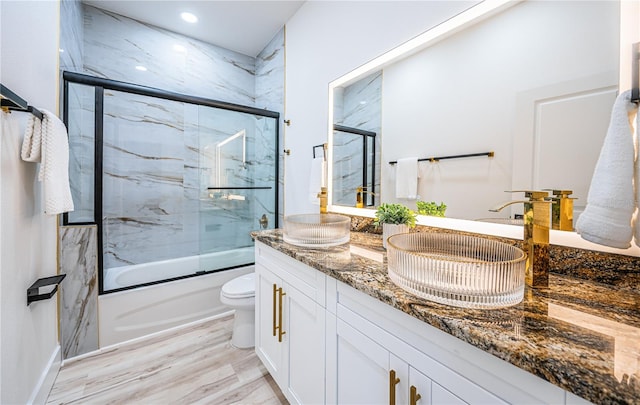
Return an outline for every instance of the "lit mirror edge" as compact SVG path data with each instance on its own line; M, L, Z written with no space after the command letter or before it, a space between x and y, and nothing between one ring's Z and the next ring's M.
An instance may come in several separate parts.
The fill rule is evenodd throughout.
M519 240L523 240L523 230L521 226L517 226L478 221L458 219L453 218L418 215L416 224L431 227L486 235ZM555 245L623 255L632 256L640 256L640 247L634 245L627 249L623 249L613 248L593 243L583 239L576 232L570 232L554 230L550 230L550 244ZM376 210L334 205L328 205L328 211L346 215L370 218L375 218Z
M328 146L327 161L332 162L333 156L334 90L338 87L347 85L366 75L382 68L386 65L407 57L471 25L481 21L501 11L516 5L526 0L484 0L461 13L391 50L335 80L329 83L328 107ZM417 224L426 226L522 240L523 236L522 228L517 226L451 218L442 218L418 215ZM550 243L556 245L624 255L640 257L640 247L634 245L627 249L619 249L597 244L584 240L575 232L550 230ZM375 218L375 210L370 209L333 205L332 186L333 165L327 164L328 210L332 212L371 218Z

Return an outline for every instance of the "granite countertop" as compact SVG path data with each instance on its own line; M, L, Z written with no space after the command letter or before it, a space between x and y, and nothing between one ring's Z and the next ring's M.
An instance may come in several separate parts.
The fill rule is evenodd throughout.
M301 248L284 242L280 229L252 233L255 239L281 252L470 344L594 403L617 403L640 404L640 295L593 282L552 273L550 277L550 289L544 291L526 288L523 302L509 308L489 310L465 309L440 304L419 298L397 287L387 276L386 256L380 235L352 231L350 245L383 254L384 263L351 252L348 245L319 250Z

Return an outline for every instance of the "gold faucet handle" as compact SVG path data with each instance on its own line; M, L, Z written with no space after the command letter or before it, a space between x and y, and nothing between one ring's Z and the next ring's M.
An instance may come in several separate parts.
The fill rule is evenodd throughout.
M547 191L529 190L510 190L505 192L514 193L524 193L525 197L530 199L532 201L538 201L543 200L549 195Z
M572 193L573 195L573 190L555 189L542 189L547 191L551 191L554 196L561 198L571 198L569 197Z

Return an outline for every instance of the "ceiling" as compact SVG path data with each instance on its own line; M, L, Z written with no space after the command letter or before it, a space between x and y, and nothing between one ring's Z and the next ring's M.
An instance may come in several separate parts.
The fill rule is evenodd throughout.
M84 0L83 3L153 25L247 55L254 57L260 52L301 6L305 1L237 0L233 1L213 0ZM193 25L181 19L180 12L188 11L198 17L199 21Z

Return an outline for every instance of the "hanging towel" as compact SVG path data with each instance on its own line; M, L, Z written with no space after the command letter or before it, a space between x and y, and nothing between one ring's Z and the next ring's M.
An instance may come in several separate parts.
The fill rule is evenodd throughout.
M634 236L634 242L636 246L640 247L640 173L640 159L638 156L640 153L640 141L638 138L640 135L640 115L636 111L635 128L635 135L634 139L636 155L634 169L634 179L635 199L636 207L632 224L633 224ZM635 108L638 108L637 104Z
M396 172L396 198L405 199L417 199L418 169L418 158L415 157L399 159L398 158Z
M318 195L321 191L321 187L323 186L324 182L323 180L325 175L325 162L323 157L317 157L312 159L312 163L309 184L309 201L315 205L319 205L320 201Z
M41 110L44 115L42 121L31 115L28 120L21 152L22 160L29 162L41 162L38 177L39 181L43 182L44 206L44 213L50 215L55 215L65 212L73 211L74 207L71 195L69 180L69 149L67 132L63 123L52 112Z
M626 91L618 96L614 104L607 133L595 168L587 198L587 204L585 209L578 219L576 226L577 233L586 240L599 244L616 248L629 248L632 237L632 216L635 209L635 198L633 186L634 168L634 142L630 124L630 120L637 112L638 108L635 104L630 102L630 91Z

